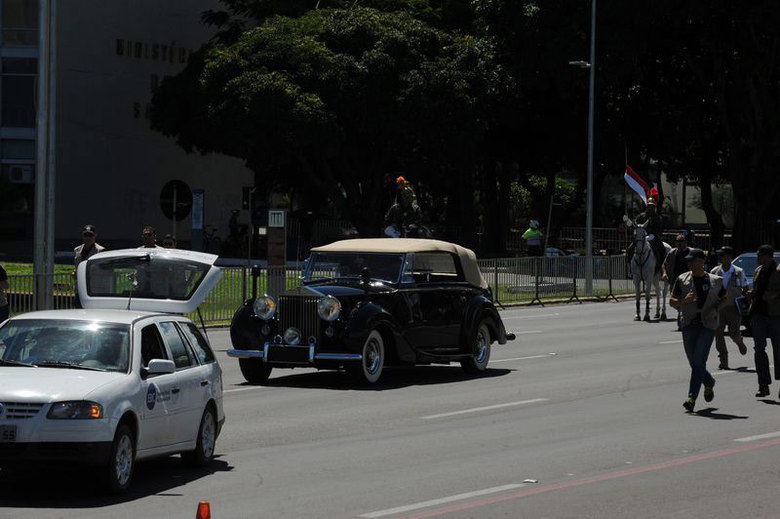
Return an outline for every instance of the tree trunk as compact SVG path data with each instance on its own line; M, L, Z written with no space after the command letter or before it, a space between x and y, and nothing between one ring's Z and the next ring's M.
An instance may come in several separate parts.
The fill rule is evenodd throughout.
M711 248L715 249L720 248L723 244L723 239L725 231L725 225L721 215L714 207L711 182L708 178L701 177L699 181L699 185L701 193L702 206L710 226L711 235L710 244Z

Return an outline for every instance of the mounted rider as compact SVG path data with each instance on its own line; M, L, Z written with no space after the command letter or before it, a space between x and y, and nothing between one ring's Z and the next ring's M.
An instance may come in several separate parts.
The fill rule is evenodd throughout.
M396 196L395 201L385 215L385 235L392 237L404 237L425 238L429 237L429 232L422 224L422 212L412 185L402 175L396 178Z
M662 241L663 231L663 218L657 211L655 198L649 196L647 200L646 210L638 215L635 221L637 225L643 226L647 233L647 238L656 259L656 270L660 270L661 266L665 259L666 251ZM626 250L628 260L633 256L635 244L633 243Z

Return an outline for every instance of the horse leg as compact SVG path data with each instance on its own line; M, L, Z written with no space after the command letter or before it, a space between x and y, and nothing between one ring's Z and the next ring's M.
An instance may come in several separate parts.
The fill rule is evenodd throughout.
M662 293L663 293L662 300L662 305L661 320L665 321L667 320L666 307L666 299L668 294L669 286L668 282L661 281L663 286Z
M661 291L660 286L660 278L656 275L654 279L654 283L656 295L656 311L654 317L655 321L660 319Z
M645 310L644 321L649 322L650 320L650 303L651 297L652 279L652 275L646 278L650 281L645 283Z
M635 278L634 280L635 288L636 310L634 318L635 321L641 321L640 312L640 302L641 298L640 291L640 281Z

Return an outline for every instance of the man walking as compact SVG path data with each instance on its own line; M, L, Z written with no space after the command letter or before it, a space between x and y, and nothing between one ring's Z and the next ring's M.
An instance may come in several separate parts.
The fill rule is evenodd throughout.
M82 308L79 297L78 286L77 272L79 264L94 255L106 249L97 243L97 232L94 225L88 224L82 227L82 244L74 248L74 267L73 276L76 281L75 294L75 308Z
M741 335L740 330L742 316L736 305L736 298L742 296L748 285L743 269L732 264L733 256L733 249L727 245L717 251L717 256L720 264L712 269L710 273L723 278L723 286L726 291L726 301L720 310L719 326L715 332L715 343L720 361L719 369L724 370L730 369L728 361L728 351L726 347L724 332L727 325L729 336L739 348L739 352L744 356L747 352L747 348Z
M704 268L706 261L706 254L701 249L691 249L686 257L691 270L680 275L675 282L670 301L670 305L681 312L681 328L685 353L691 368L688 396L683 405L687 412L692 412L702 384L704 385L704 397L706 402L710 402L714 397L714 377L706 370L706 363L711 347L715 331L718 327L720 303L726 292L722 289L722 278L707 272Z
M774 248L769 245L762 245L757 252L757 258L759 265L756 269L753 277L754 283L753 289L747 293L751 303L749 313L753 331L756 370L758 378L759 388L755 396L760 397L769 395L769 387L771 381L768 356L766 352L767 338L771 339L774 363L774 376L776 380L780 380L780 268L774 260Z

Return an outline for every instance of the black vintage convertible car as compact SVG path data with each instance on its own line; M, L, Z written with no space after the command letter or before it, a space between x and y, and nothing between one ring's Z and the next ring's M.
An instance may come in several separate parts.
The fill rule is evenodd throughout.
M379 380L385 366L399 365L460 363L465 372L477 373L487 369L493 342L503 344L516 337L508 333L492 301L492 295L480 272L473 252L457 245L437 240L384 238L346 240L313 249L305 267L302 285L279 296L278 301L267 295L247 300L234 314L230 329L233 348L226 353L239 359L241 371L248 382L258 384L266 382L273 368L314 367L321 369L342 369L354 375L358 381L371 384Z

